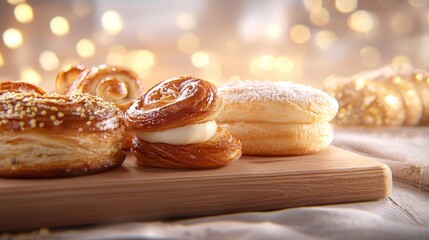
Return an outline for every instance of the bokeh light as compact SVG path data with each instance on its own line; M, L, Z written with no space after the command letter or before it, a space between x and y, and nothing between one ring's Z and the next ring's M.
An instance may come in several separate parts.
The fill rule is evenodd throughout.
M355 11L357 8L358 3L357 0L335 0L335 6L338 11L342 13L347 13Z
M33 19L33 10L31 6L25 3L20 3L22 4L19 4L15 7L14 12L15 17L19 23L27 23L32 21Z
M330 15L327 9L323 8L320 8L320 9L310 12L310 20L314 25L319 26L323 26L329 23L330 19Z
M39 58L39 62L41 67L46 71L52 71L58 69L60 65L60 62L57 56L54 52L50 51L44 51L40 54Z
M386 95L384 98L384 100L386 103L387 104L391 106L395 106L399 101L398 97L388 94L390 95Z
M192 64L196 67L203 67L207 65L210 61L210 57L208 53L204 51L198 51L193 54L192 53L191 60Z
M93 56L95 52L95 45L92 40L86 39L82 39L77 43L76 48L76 50L80 57L87 58Z
M101 21L102 19L102 24L107 33L111 35L115 35L119 33L122 30L123 26L122 19L119 13L115 11L111 10L107 11L102 15Z
M41 77L39 73L32 68L30 67L25 67L21 70L20 79L22 81L36 85L40 85L39 84L41 81Z
M296 43L301 44L306 42L310 39L311 35L310 29L307 26L299 24L294 26L290 29L289 35L290 33L290 38Z
M364 10L358 10L351 14L348 20L348 24L351 29L358 32L362 32L366 33L372 31L375 27L376 22L375 18L371 12Z
M23 38L21 33L18 29L12 28L8 29L3 33L3 40L5 45L10 48L13 49L20 47L23 43Z
M273 69L274 67L274 60L275 60L274 56L273 56L269 54L265 54L267 55L262 55L259 59L259 67L264 70L269 71Z
M50 22L50 28L53 33L58 36L62 36L66 35L69 31L69 24L67 19L61 16L55 16Z
M333 31L327 30L322 30L318 32L316 36L316 45L322 49L328 49L332 45L338 41L338 37L337 36Z

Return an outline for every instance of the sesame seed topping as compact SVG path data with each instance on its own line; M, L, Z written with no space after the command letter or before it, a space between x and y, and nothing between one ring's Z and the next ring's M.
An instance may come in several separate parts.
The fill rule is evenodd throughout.
M35 119L31 119L29 122L30 126L33 128L35 128L37 123L36 124L36 120Z
M64 122L60 120L56 120L53 122L54 126L58 126Z
M122 113L113 103L107 102L98 97L88 94L62 95L53 93L43 94L6 92L0 95L0 121L2 129L18 130L27 131L32 128L45 128L48 132L52 127L61 125L66 128L75 127L77 131L82 132L88 129L91 131L108 131L121 127L121 119Z

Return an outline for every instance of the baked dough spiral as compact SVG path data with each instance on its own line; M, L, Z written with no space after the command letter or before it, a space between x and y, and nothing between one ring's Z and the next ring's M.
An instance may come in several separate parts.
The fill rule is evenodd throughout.
M42 94L31 92L8 92L0 95L0 177L38 178L62 177L84 175L103 171L120 166L125 159L125 155L121 148L124 130L121 111L112 104L104 101L97 97L86 93L73 95L47 94Z
M143 87L141 86L140 79L136 73L130 69L118 66L102 65L95 67L89 68L82 65L76 65L58 73L56 80L56 90L58 93L69 94L84 92L100 97L106 101L113 103L124 112L143 92Z
M178 128L195 124L208 122L212 120L220 113L222 106L222 100L217 93L217 88L212 83L189 76L182 76L166 80L155 86L146 93L127 110L125 114L126 127L142 133L154 132ZM133 140L133 145L131 149L137 159L138 165L151 167L174 168L208 168L221 167L229 164L241 156L241 143L223 128L217 127L217 130L209 140L199 143L176 145L158 142L148 142L136 136Z
M134 104L130 108L125 115L126 123L129 128L151 131L156 131L188 125L188 124L205 122L214 118L221 113L222 100L217 94L216 86L206 81L188 76L179 76L181 77L169 79L155 86L146 93Z
M360 73L347 78L339 77L334 77L327 79L324 83L324 89L334 97L336 98L340 106L339 112L333 122L337 125L346 126L360 125L367 126L411 126L429 124L429 72L414 68L408 65L402 65L395 67L389 66L373 71Z
M72 94L85 92L100 97L106 101L113 103L124 112L126 111L131 104L143 94L143 88L141 85L139 76L135 72L130 69L118 66L102 65L90 68L82 65L76 65L58 73L56 80L56 92L64 94ZM133 135L132 132L126 132L124 139L123 149L130 149Z
M336 100L323 91L302 84L279 81L262 81L249 80L245 81L232 81L219 86L219 92L224 100L224 108L222 112L216 119L219 124L225 127L242 142L242 150L244 155L278 156L285 155L300 155L314 153L327 148L333 139L333 132L329 122L337 113L338 107Z

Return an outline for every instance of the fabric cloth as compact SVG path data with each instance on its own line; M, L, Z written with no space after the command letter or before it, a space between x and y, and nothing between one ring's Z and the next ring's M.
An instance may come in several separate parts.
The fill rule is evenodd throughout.
M235 214L204 218L171 223L154 222L148 223L132 223L90 228L83 230L72 230L56 233L50 236L54 239L62 238L67 239L208 239L246 239L250 240L259 239L357 239L429 239L429 229L404 224L384 219L377 215L366 211L353 209L341 209L326 207L312 207L308 208L298 208L266 213L251 213Z
M341 148L353 151L359 154L371 157L388 165L392 171L394 179L406 182L414 185L429 192L429 127L403 127L401 128L344 128L335 130L335 138L333 144Z

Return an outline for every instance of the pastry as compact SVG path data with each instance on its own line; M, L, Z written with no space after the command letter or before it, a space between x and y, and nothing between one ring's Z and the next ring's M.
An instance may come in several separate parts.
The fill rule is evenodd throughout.
M232 81L219 86L219 93L224 100L224 108L222 112L215 120L223 126L242 142L242 149L243 155L277 156L286 155L300 155L314 153L327 148L333 139L333 133L329 121L337 114L338 106L336 100L323 91L304 85L296 83L279 81Z
M339 104L339 111L333 123L337 125L346 126L407 126L424 125L429 123L429 74L425 71L414 68L408 65L402 65L397 67L387 66L374 71L360 73L347 78L339 77L331 77L324 82L324 89L334 97L336 98Z
M58 73L56 80L56 92L64 94L71 94L85 92L100 97L106 101L112 102L124 112L131 104L143 94L143 88L140 83L140 79L136 73L130 69L118 66L100 65L96 67L89 68L82 65L76 65ZM133 135L131 132L126 132L124 139L123 149L128 149L130 148Z
M222 100L218 94L215 85L209 82L189 76L182 76L177 78L168 79L155 86L146 93L125 112L125 119L126 127L135 131L135 135L131 150L137 158L137 164L141 166L168 168L212 168L226 166L241 156L241 143L227 131L217 125L214 119L220 113L222 106Z
M5 82L1 82L0 85L0 94L6 93L9 92L17 92L15 93L24 92L30 92L38 94L45 94L46 92L42 89L32 84L26 82L12 81L7 81Z
M73 95L43 94L32 92L11 92L0 94L0 176L16 178L43 178L77 176L100 172L120 166L125 159L125 155L121 148L124 131L121 111L112 104L104 101L97 97L86 93Z

